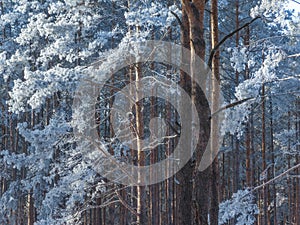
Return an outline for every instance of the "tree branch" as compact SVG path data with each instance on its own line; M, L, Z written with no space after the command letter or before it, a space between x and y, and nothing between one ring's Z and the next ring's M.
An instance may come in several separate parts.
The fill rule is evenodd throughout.
M123 206L136 216L138 216L138 214L126 201L122 198L117 190L115 192L117 196L118 197L120 202L121 202Z
M281 178L288 174L290 172L300 167L300 164L298 164L294 166L280 174L266 182L262 184L251 189L249 190L251 191L240 198L243 198L252 193L262 188L267 185L268 185Z
M290 0L298 4L300 4L300 2L295 0Z
M213 58L216 52L219 48L225 41L231 37L236 33L248 26L254 22L258 19L262 17L258 16L242 26L233 31L224 37L212 50L209 57L208 64L209 68L212 68L212 64Z
M210 10L206 9L204 10L210 14L212 14L212 12Z
M170 11L173 16L174 14L174 16L178 22L181 28L183 27L182 21L181 21L179 17L175 12L171 11Z
M300 92L298 91L293 91L291 92L286 92L277 94L263 95L265 96L250 97L236 101L237 102L234 102L222 107L216 111L212 113L209 119L210 119L218 113L226 109L234 107L243 103L249 100L253 100L259 97L267 97L278 96L285 95L296 94ZM278 81L282 81L291 79L293 78L288 78L284 79L279 79L272 81L274 82ZM269 83L271 82L266 82Z
M219 109L211 114L210 119L215 115L220 112L226 109L231 108L235 106L239 105L249 100L255 99L255 97L250 97L243 99L232 103L225 106Z
M300 53L296 54L295 54L287 56L287 58L300 57Z
M280 174L268 181L263 184L256 187L252 189L252 193L253 192L261 188L262 188L267 185L274 182L275 181L282 177L286 175L290 172L300 167L300 164L298 164L294 166L284 172Z

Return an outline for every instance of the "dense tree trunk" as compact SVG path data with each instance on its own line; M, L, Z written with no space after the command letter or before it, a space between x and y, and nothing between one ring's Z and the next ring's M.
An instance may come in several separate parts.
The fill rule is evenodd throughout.
M192 168L188 162L176 175L176 179L178 180L176 187L176 206L177 206L175 222L176 225L187 224L191 224L192 216L191 212L192 190L191 180ZM190 41L189 26L188 15L183 5L182 10L182 15L181 38L181 42L183 46L188 49L190 48ZM181 75L180 82L181 87L185 88L188 93L190 93L190 88L187 90L188 87L190 87L189 82L186 78L187 76L184 71L180 71ZM182 57L183 61L183 64L189 63L189 60L187 56L183 55ZM191 143L186 143L188 148ZM190 115L184 115L188 119ZM183 154L189 154L184 152Z
M209 197L205 191L209 189L209 180L210 168L203 171L198 171L198 166L210 135L209 109L205 95L201 90L197 90L195 80L194 82L195 77L198 73L198 69L194 65L196 59L196 55L203 59L205 55L205 49L204 32L203 27L204 22L205 0L196 0L192 2L185 0L182 1L182 6L186 13L188 18L189 28L189 35L191 55L190 63L191 67L191 96L193 104L195 104L199 112L198 111L199 120L203 122L200 128L200 134L198 144L192 162L189 162L186 166L190 166L189 172L192 172L191 177L186 179L184 186L189 186L189 183L192 182L193 188L193 193L192 197L193 207L192 205L193 214L187 216L193 216L193 219L187 217L183 224L208 224ZM186 201L190 200L191 196L188 194ZM189 207L184 210L189 210L190 206Z

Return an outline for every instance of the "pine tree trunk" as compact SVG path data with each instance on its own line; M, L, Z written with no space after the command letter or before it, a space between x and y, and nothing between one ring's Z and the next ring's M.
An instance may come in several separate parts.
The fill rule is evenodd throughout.
M211 198L210 203L210 225L218 225L219 188L218 182L219 178L218 157L213 160L211 167L210 188L210 196ZM220 91L219 84L220 80L219 67L219 57L220 55L218 50L214 56L212 63L212 90L211 94L212 106L211 111L214 112L219 109L219 100L220 96L219 95ZM212 45L212 49L215 48L219 41L218 28L218 0L211 0L211 35L212 39L211 41ZM218 135L219 129L218 118L218 114L211 119L211 147L215 152L218 147L219 138Z
M275 171L275 158L274 144L273 135L274 137L273 120L273 105L271 97L270 100L270 143L270 150L272 154L272 166L274 167L273 171ZM276 189L276 185L277 184L273 183L272 188L272 195L274 207L273 212L273 224L277 224L277 200L276 193L277 193ZM273 177L275 176L275 172L273 173Z
M296 174L298 177L295 178L296 192L296 196L295 200L296 204L295 213L296 221L295 219L295 224L300 224L300 181L299 174L300 176L300 168L298 167L296 171ZM300 102L299 97L296 101L296 140L300 141ZM300 164L300 158L299 154L300 150L300 146L299 143L296 147L296 149L298 153L298 155L296 155L296 165Z
M139 104L135 104L136 118L136 131L137 131L136 135L137 143L137 162L139 167L141 167L145 165L145 156L143 151L142 150L141 138L142 138L144 134L143 117L142 106ZM146 199L145 187L140 185L138 186L137 187L137 223L139 225L145 225L147 221L146 216L146 204L145 197ZM136 84L136 91L135 95L138 96L135 98L139 99L139 93L142 89L142 88L139 84L139 80L140 80L142 76L141 71L141 65L139 64L135 66ZM138 182L143 182L144 176L143 178L139 172L138 174Z
M246 129L246 135L245 133L246 138L245 142L246 150L246 184L249 188L250 187L253 185L252 180L252 171L251 158L252 154L251 147L252 149L251 142L251 130L250 126L251 120L247 122ZM250 36L250 29L248 25L246 28L246 33L244 39L244 44L247 48L249 46ZM247 63L245 66L245 80L249 79L249 68Z
M208 104L204 93L200 90L196 90L196 84L194 80L195 77L198 73L198 68L194 67L196 56L198 56L204 60L205 52L204 30L203 29L204 20L205 0L196 0L192 2L185 0L182 1L183 6L186 11L188 16L191 57L190 61L191 69L191 95L192 103L196 105L196 107L199 111L198 116L201 123L199 139L198 144L196 148L195 155L192 160L194 161L192 164L188 163L192 168L193 199L193 223L184 223L187 224L208 224L209 197L204 190L208 190L209 186L209 176L212 169L209 168L203 171L198 171L198 164L201 160L202 155L209 139L210 131L210 124L209 117L210 113ZM195 117L193 114L191 118Z
M191 181L192 167L189 165L190 161L176 174L177 183L176 188L176 213L175 224L178 225L187 224L191 224L192 219L192 215L191 213L192 209L191 205L192 197L192 188ZM184 6L182 6L182 16L181 39L182 46L188 49L190 48L190 41L189 24L187 12ZM181 75L180 82L181 87L185 89L190 94L190 90L186 89L191 85L188 85L188 80L186 79L187 75L182 71L180 71ZM189 63L189 60L187 56L183 55L182 57L183 61L183 64ZM188 121L190 115L182 115L188 119L182 118L183 121ZM190 143L186 143L188 150ZM187 152L183 154L188 154Z
M35 218L35 215L34 200L32 196L32 190L30 190L29 189L27 198L28 210L28 214L27 225L33 225L35 221L34 216ZM35 122L36 117L35 119L35 114L33 110L32 109L31 116L31 127L32 129L35 125L36 120Z
M265 93L265 85L263 82L262 87L262 98L261 102L262 112L262 141L261 145L262 155L262 160L263 182L264 184L267 178L266 163L266 132L265 123L266 125L265 118L265 100L266 102ZM263 194L262 192L263 198L263 224L268 224L268 217L267 194L267 186L266 184L263 188Z
M235 144L234 149L235 149L234 156L234 179L233 184L234 182L233 189L234 194L239 188L239 180L240 169L239 171L240 163L240 149L239 147L240 143L237 137L237 135L236 133L234 140ZM240 25L239 24L239 0L236 0L235 5L235 23L236 29L238 29ZM237 49L239 46L239 41L240 37L239 32L236 32L235 42ZM235 71L235 83L237 87L239 84L239 72L237 71Z

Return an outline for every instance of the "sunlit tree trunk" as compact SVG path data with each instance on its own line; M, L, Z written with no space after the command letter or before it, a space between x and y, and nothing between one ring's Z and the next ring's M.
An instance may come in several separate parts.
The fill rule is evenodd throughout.
M218 185L219 177L218 156L213 161L211 166L210 187L210 225L218 225L218 221L219 191L219 183ZM219 100L220 94L219 96L220 91L219 84L220 80L219 67L219 57L220 55L218 50L214 56L212 64L212 76L211 78L212 82L211 103L212 101L211 107L211 111L214 112L219 109ZM211 0L211 39L212 46L211 44L212 49L215 48L219 41L218 28L218 0ZM219 130L218 129L219 124L218 123L218 114L212 118L211 123L211 146L213 150L217 150L218 146L219 139L218 134Z
M193 214L187 214L186 221L182 224L208 224L208 220L209 196L202 190L208 190L209 186L208 184L210 169L210 167L204 171L200 172L197 166L200 161L208 140L210 131L209 115L210 113L206 98L203 92L196 89L196 84L194 80L200 69L194 67L197 54L200 58L204 59L205 52L204 29L203 31L204 22L205 0L196 0L192 2L186 0L182 0L182 5L187 15L189 26L189 43L191 54L190 63L191 71L191 96L192 102L200 111L198 115L200 121L203 121L200 128L199 140L193 159L192 157L193 164L189 163L186 165L192 167L192 181L191 178L185 180L187 183L181 185L189 186L189 183L192 182L193 186L192 206ZM185 196L189 198L184 200L189 202L190 196ZM196 115L191 115L192 119ZM187 206L189 210L191 206ZM193 216L192 220L189 216ZM193 126L191 126L192 130L193 133Z
M265 83L263 83L262 86L262 96L261 100L262 118L262 140L261 144L262 160L262 170L261 179L264 184L267 178L266 163L266 129L265 124L266 126L265 115L265 103L266 99L265 94ZM267 190L267 186L266 184L263 188L263 194L262 192L263 200L263 224L268 224L268 217L267 194L268 196Z
M135 106L136 117L135 121L136 125L136 129L137 151L137 164L140 168L141 167L145 165L145 156L143 150L142 152L142 147L141 140L143 137L144 133L143 116L142 105L136 103ZM137 187L137 223L138 225L142 225L146 224L147 219L146 216L146 204L145 197L146 199L145 187L140 185L138 186ZM137 99L139 99L140 91L142 91L143 86L140 86L139 81L142 77L141 64L136 64L135 67L136 90L135 94ZM139 172L138 174L138 182L143 182L144 176L143 178Z

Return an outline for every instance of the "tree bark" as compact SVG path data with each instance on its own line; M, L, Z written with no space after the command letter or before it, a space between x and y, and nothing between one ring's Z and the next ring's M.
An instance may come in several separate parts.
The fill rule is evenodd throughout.
M265 93L265 85L263 82L262 87L262 97L261 101L262 113L262 141L261 145L262 157L262 171L263 178L262 176L262 181L264 184L266 179L267 179L266 162L266 132L265 123L266 125L265 118L265 100L266 102ZM268 224L268 213L267 198L268 200L267 193L267 187L269 186L264 186L262 196L263 194L263 222L264 224Z
M211 196L210 205L210 225L218 225L219 198L219 186L218 182L219 178L218 156L213 161L211 166L210 189L210 198ZM212 90L211 94L212 106L211 111L214 112L218 110L219 108L220 89L219 84L220 80L219 67L219 51L217 51L213 58L212 67L212 78L211 76L212 84ZM211 43L213 48L217 45L219 41L218 28L218 0L211 0L211 36L212 38ZM214 150L218 148L219 137L218 136L219 128L218 119L218 113L212 117L211 124L211 146Z
M192 173L192 177L186 179L185 182L189 182L182 185L189 186L192 181L193 193L192 198L193 206L192 204L193 215L192 213L193 219L187 218L186 222L181 224L208 224L209 197L205 191L209 189L209 175L211 171L209 168L204 171L198 171L198 165L200 162L208 141L210 133L210 123L209 118L210 112L206 97L202 91L197 88L194 79L198 72L194 65L197 55L203 60L205 56L205 46L203 25L204 23L205 0L195 0L191 2L187 0L182 0L182 5L187 15L189 26L189 43L191 54L190 64L191 66L191 81L185 84L191 85L191 98L193 103L199 111L198 114L199 119L202 123L200 129L199 141L194 155L191 161L187 165ZM191 196L189 195L187 200L186 198L185 201L189 201ZM191 114L192 118L195 116ZM190 206L186 209L189 210ZM190 129L193 129L192 125Z
M190 165L190 161L176 174L176 180L178 181L176 187L176 206L177 206L175 222L176 225L191 224L192 219L192 215L191 213L192 209L191 205L192 197L192 189L191 180L192 168ZM182 6L182 15L181 38L181 42L183 47L190 49L190 42L189 23L187 11L186 11L184 6ZM180 83L181 87L185 89L190 94L190 89L189 80L186 79L187 75L184 71L180 71ZM183 64L189 63L188 57L184 55L182 56ZM188 118L191 115L182 115ZM189 146L186 147L189 148L190 143L185 143ZM187 154L186 152L182 154Z
M299 179L300 171L300 167L298 167L296 171L296 175L299 176L295 178L296 192L296 198L295 200L296 202L295 217L296 215L295 224L300 224L300 177ZM298 98L296 101L296 140L299 140L300 138L300 101ZM300 161L300 156L298 155L300 154L296 155L296 165L299 165ZM299 154L300 150L300 145L298 144L296 148L297 151Z
M145 156L143 150L142 152L141 138L142 138L144 134L143 115L142 108L143 108L140 104L136 103L135 106L136 118L135 122L136 124L136 128L137 150L137 162L139 167L141 167L145 165ZM139 225L145 225L147 220L146 219L146 204L145 197L146 199L145 187L140 185L138 186L137 187L137 223ZM140 80L142 76L141 71L141 65L137 64L135 68L136 84L136 91L135 95L137 96L137 99L139 99L139 93L142 88L139 84L139 80ZM142 177L140 173L138 173L138 182L142 182L144 178Z
M274 169L273 168L274 173L273 174L273 178L275 175L275 157L274 144L273 135L274 137L273 124L273 105L271 97L270 99L270 143L270 150L272 154L272 165ZM276 185L275 182L272 186L272 194L274 207L273 210L273 224L277 224L277 200L276 193L277 193L276 189Z
M253 185L252 180L252 171L251 158L252 154L251 138L251 124L250 126L251 121L250 119L247 123L246 128L246 135L245 133L246 138L245 142L246 150L246 184L249 188L250 187ZM244 39L244 45L247 47L249 45L250 37L250 29L248 25L246 28L246 33ZM249 79L249 68L247 64L245 66L245 80Z

